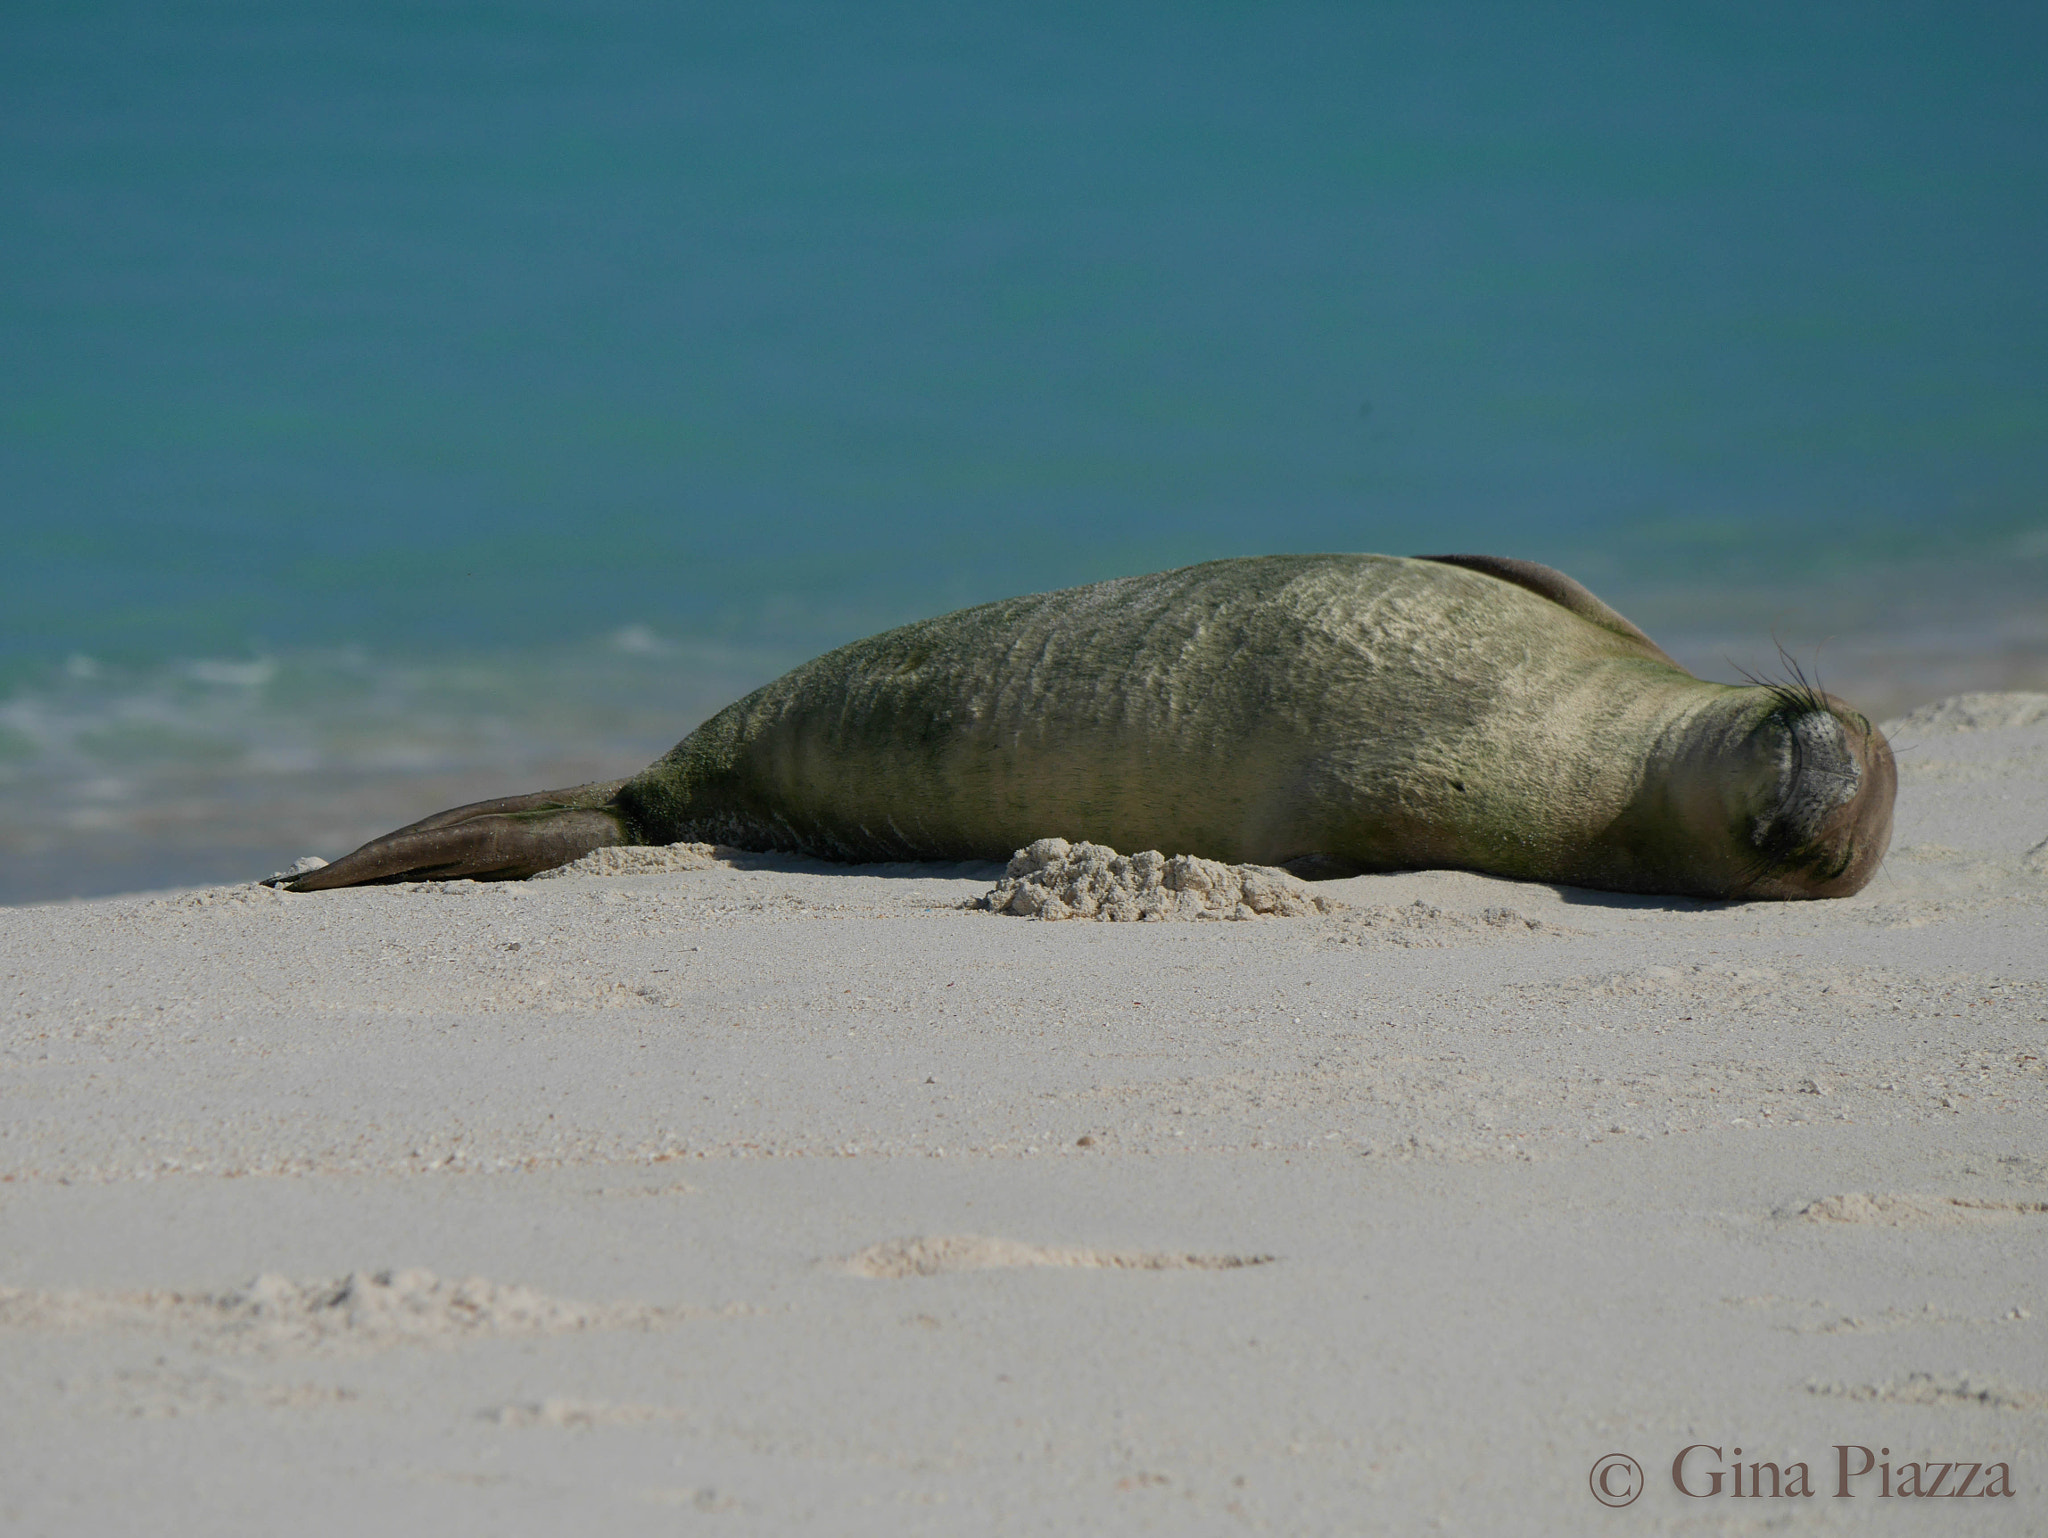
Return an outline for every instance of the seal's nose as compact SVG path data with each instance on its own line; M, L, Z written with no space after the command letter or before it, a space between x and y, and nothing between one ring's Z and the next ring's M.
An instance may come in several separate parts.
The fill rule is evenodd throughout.
M1786 751L1778 799L1771 826L1762 831L1769 841L1785 840L1796 850L1821 837L1830 815L1855 797L1863 779L1842 720L1830 710L1808 710L1786 721Z

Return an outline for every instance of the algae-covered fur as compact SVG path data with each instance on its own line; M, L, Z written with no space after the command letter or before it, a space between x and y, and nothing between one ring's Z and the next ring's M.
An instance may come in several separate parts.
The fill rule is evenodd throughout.
M698 840L847 860L1001 858L1045 835L1328 875L1438 865L1611 889L1717 897L1843 896L1869 880L1888 844L1895 775L1885 739L1860 715L1818 692L1701 682L1583 588L1548 568L1496 558L1323 555L1243 558L992 603L886 632L817 658L723 710L633 779L443 812L298 880L298 890L431 875L524 876L608 843Z

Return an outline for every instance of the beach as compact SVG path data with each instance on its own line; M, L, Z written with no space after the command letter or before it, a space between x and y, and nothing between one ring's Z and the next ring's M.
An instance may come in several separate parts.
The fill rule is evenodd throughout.
M553 1532L1650 1534L1909 1529L2048 1534L2048 285L2048 11L2028 7L1803 9L1289 5L590 7L195 6L114 0L0 19L0 1332L0 1535ZM466 803L635 775L716 713L835 648L977 605L1241 556L1487 552L1567 573L1702 681L1820 688L1890 726L1902 781L1890 860L1856 897L1808 904L1669 901L1428 870L1316 883L1123 850L1116 923L1063 914L1003 864L857 867L680 845L533 880L282 893L259 879ZM1303 676L1284 642L1248 678Z
M1730 904L1622 896L1432 871L1315 884L1330 912L1229 922L1044 922L974 909L1001 867L862 867L736 854L693 870L288 894L249 884L1 910L0 1520L10 1532L538 1531L923 1532L1203 1531L1519 1533L1918 1530L1928 1519L1893 1486L1974 1465L1971 1531L2035 1533L2048 1518L2048 696L1951 701L1890 724L1902 776L1892 857L1865 892L1839 902ZM1604 1511L1596 1463L1633 1458L1640 1493Z

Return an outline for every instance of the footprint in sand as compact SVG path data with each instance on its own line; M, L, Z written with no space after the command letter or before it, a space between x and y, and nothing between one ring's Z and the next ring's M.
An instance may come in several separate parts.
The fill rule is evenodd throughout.
M2048 1201L2007 1202L1960 1196L1927 1196L1848 1193L1819 1199L1799 1209L1796 1215L1811 1222L1894 1227L1954 1226L2048 1216Z
M1853 1385L1810 1381L1805 1385L1808 1394L1864 1402L1956 1408L1981 1408L2012 1411L2048 1411L2048 1396L1994 1380L1963 1374L1936 1374L1917 1372L1880 1384Z
M0 1289L0 1328L64 1332L116 1328L137 1328L186 1335L207 1348L267 1352L341 1348L378 1349L400 1344L441 1344L482 1337L545 1336L586 1331L657 1328L706 1311L635 1303L587 1304L555 1298L525 1287L472 1278L452 1281L417 1268L352 1274L338 1279L303 1282L268 1273L240 1288L219 1292Z
M1043 1268L1148 1271L1186 1270L1221 1271L1270 1264L1278 1258L1271 1255L1204 1255L1188 1253L1113 1251L1082 1247L1042 1246L995 1238L973 1236L911 1237L877 1244L841 1261L842 1268L856 1275L884 1280L992 1269Z

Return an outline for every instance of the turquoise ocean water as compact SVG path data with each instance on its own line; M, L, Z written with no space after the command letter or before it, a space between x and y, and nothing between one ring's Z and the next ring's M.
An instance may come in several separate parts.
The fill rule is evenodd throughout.
M103 4L9 6L0 50L0 902L258 874L459 800L636 768L745 686L850 636L981 599L1240 552L1490 549L1561 564L1622 605L1705 673L1768 661L1775 637L1884 710L1957 686L2048 686L2048 14L2023 6L1174 5Z

